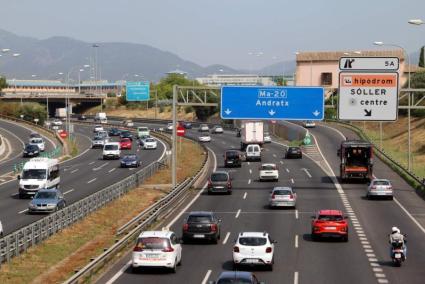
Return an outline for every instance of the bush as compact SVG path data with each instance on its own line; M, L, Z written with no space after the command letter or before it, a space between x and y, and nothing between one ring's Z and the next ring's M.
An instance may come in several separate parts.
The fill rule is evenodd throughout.
M22 105L19 103L13 103L7 102L9 103L0 103L0 113L5 115L10 116L17 118L22 118L19 116L24 115L23 119L34 123L34 119L38 119L38 124L43 125L47 115L46 107L44 105L37 103L23 103Z
M325 119L337 119L337 113L336 109L328 108L326 108L325 111Z
M159 113L163 113L165 109L166 108L162 105L160 105L159 109Z
M186 106L184 109L185 113L187 114L193 112L193 110L194 110L192 106Z

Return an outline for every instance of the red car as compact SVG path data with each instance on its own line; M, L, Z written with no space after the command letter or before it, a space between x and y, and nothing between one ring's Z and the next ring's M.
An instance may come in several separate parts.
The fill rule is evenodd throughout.
M131 150L132 146L132 141L128 138L124 138L120 140L120 149L122 150L126 149Z
M313 219L311 225L311 234L313 241L321 237L340 237L344 242L348 241L348 221L347 219L340 210L321 210L317 212L315 216L312 216Z

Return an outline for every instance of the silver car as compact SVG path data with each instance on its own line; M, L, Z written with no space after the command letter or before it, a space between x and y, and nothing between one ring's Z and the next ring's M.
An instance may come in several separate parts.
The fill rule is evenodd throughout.
M269 200L269 205L271 208L276 207L291 207L295 208L296 204L297 196L294 190L290 187L274 187L270 195Z
M393 199L393 189L392 185L390 181L386 179L373 179L370 183L367 189L366 197L368 198L377 197L383 197L391 199Z

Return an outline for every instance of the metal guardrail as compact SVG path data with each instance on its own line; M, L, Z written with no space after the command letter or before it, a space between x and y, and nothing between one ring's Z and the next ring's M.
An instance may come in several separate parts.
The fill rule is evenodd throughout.
M0 265L4 262L8 262L14 257L19 255L24 252L30 247L40 243L61 230L67 227L108 203L121 196L142 183L168 162L169 157L165 156L162 160L154 162L138 172L122 180L64 208L10 234L0 239Z
M117 230L117 235L127 232L127 234L112 246L66 281L63 284L67 284L83 283L88 279L93 276L94 273L102 267L120 251L135 241L141 230L145 229L154 223L160 215L167 211L176 201L180 200L179 197L185 193L208 169L208 166L211 160L209 153L208 154L201 168L194 177L186 179L185 181L173 188L171 192L159 200L120 228Z
M338 123L352 129L358 133L361 138L366 140L371 143L374 147L375 150L384 158L384 162L386 160L397 168L401 173L406 175L415 181L421 186L425 189L425 178L422 179L415 174L411 172L396 160L383 150L382 150L377 146L374 143L366 133L364 133L362 129L356 126L349 123L340 121L332 120L326 120L328 121Z

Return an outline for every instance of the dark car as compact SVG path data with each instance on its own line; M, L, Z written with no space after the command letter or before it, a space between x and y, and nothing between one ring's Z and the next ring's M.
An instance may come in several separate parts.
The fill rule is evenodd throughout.
M285 155L285 158L289 159L292 158L302 158L302 152L300 147L296 146L292 146L288 148Z
M224 193L231 194L232 192L232 184L231 179L229 173L228 173L224 171L217 171L212 173L208 181L208 194L217 193Z
M130 138L128 139L133 140L133 135L130 131L126 130L122 130L124 131L121 131L120 136L121 139L126 138Z
M110 130L109 128L108 135L111 136L120 136L121 132L122 131L116 128L111 128Z
M34 213L38 212L42 213L53 212L63 208L67 205L66 204L63 194L59 190L55 189L41 189L36 193L34 197L29 204L28 213Z
M136 154L131 154L129 155L125 155L125 156L121 158L120 162L120 166L123 168L130 167L136 167L136 168L140 166L141 164L141 162L139 158Z
M236 137L241 137L241 129L236 129Z
M257 278L252 272L240 271L225 271L220 274L216 281L209 281L208 284L265 284L265 282L260 282Z
M78 120L83 121L87 120L87 117L85 115L81 114L77 116L77 118Z
M242 155L240 151L236 150L226 150L223 156L224 158L224 166L227 167L241 167L242 163Z
M24 149L23 152L23 157L35 157L39 155L40 151L38 146L33 144L27 144Z
M191 240L207 240L217 243L220 238L220 226L221 220L217 218L213 212L199 211L193 211L195 212L190 212L188 216L185 220L183 227L183 231L182 238L184 242Z
M42 138L40 134L35 132L34 132L30 134L30 139L35 138Z
M180 125L184 127L182 128L188 129L192 129L192 127L193 127L191 122L180 122Z

